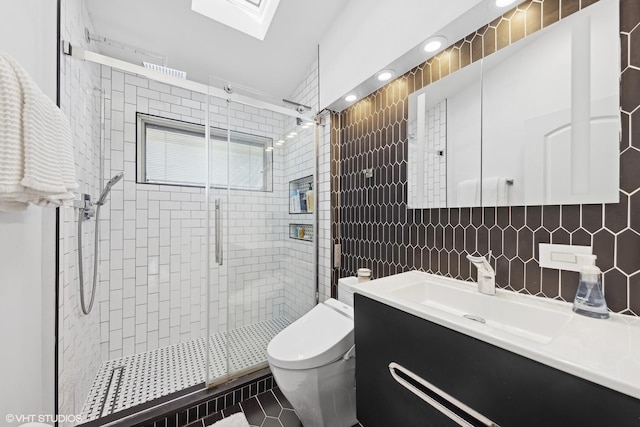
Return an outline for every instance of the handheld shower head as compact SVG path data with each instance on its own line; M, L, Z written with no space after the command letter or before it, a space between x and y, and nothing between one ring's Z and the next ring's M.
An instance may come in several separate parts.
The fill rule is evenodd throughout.
M108 181L103 190L97 202L95 203L98 205L103 205L106 203L106 199L113 186L114 185L123 178L124 174L124 172L120 172L117 174Z

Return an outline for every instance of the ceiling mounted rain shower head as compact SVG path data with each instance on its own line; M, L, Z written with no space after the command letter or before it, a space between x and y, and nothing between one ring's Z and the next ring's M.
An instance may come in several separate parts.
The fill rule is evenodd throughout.
M164 66L159 65L147 62L143 62L144 67L151 70L163 73L163 74L178 78L185 79L187 75L185 71L178 70Z

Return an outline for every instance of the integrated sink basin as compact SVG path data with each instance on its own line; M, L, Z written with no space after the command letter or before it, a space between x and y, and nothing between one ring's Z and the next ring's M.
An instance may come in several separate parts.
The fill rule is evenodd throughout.
M355 292L429 321L529 358L536 361L640 399L640 318L613 314L606 320L585 317L572 312L572 303L527 295L496 288L495 296L478 293L477 283L457 280L423 272L411 271L355 285ZM358 316L358 305L356 300L354 316Z
M481 323L484 327L498 330L530 340L545 344L551 342L561 328L571 317L572 313L557 307L545 307L538 304L528 304L513 297L510 292L498 290L494 296L490 296L478 293L472 284L444 283L433 278L428 278L390 291L390 294L404 301L427 306L453 315L462 317L466 320Z

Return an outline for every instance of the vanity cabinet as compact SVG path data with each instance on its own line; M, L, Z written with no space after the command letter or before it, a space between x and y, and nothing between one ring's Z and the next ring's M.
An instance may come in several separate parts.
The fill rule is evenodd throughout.
M416 381L400 370L395 371L401 381L465 418L470 425L527 426L640 426L640 400L556 369L402 311L359 294L355 294L355 340L357 351L356 375L357 417L365 427L414 426L454 426L458 424L426 402L396 380L391 374L389 365L394 362L422 380ZM434 391L435 389L468 407L467 412L476 412L479 417L471 417ZM473 419L484 417L484 422Z

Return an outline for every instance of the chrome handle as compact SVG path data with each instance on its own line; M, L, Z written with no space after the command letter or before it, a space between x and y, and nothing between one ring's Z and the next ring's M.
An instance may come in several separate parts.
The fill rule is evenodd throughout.
M219 226L220 206L219 199L215 199L215 217L214 221L215 233L215 260L216 264L220 265L220 256L219 249L220 251L219 242Z
M224 256L223 235L223 218L222 201L223 200L219 199L220 209L220 223L218 228L219 232L219 250L220 256L219 265L222 266L224 261Z
M439 402L398 374L399 371L403 376L410 378L413 381L466 414L466 415L489 427L499 427L498 425L458 400L416 374L400 365L395 362L391 362L388 367L391 374L394 380L440 412L461 426L468 427L473 427L474 425L466 419L443 404Z
M222 204L221 199L216 199L215 202L215 259L216 263L221 266L223 263L222 228L222 219L221 208Z

